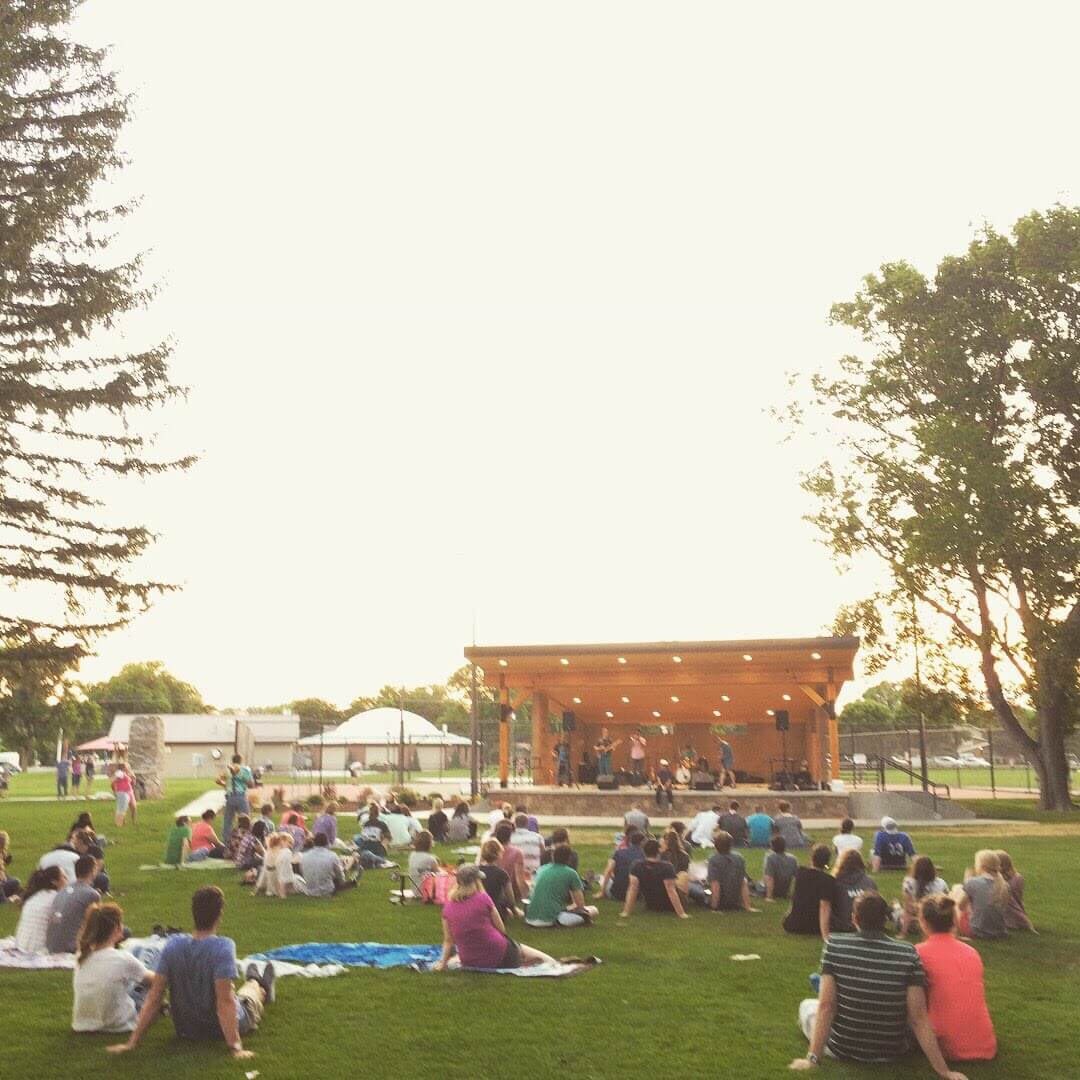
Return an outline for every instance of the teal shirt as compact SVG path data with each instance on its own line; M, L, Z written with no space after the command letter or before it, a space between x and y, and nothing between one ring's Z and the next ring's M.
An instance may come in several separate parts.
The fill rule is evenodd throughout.
M571 893L575 890L583 890L583 883L577 872L567 865L555 863L549 863L540 868L534 880L527 912L527 920L537 922L554 923L560 913L566 909L571 901Z
M749 842L751 846L760 847L768 847L771 838L772 818L763 813L755 813L746 818L749 831Z
M226 784L226 793L230 795L234 794L245 795L248 788L254 786L254 777L249 767L241 765L235 775L227 771Z

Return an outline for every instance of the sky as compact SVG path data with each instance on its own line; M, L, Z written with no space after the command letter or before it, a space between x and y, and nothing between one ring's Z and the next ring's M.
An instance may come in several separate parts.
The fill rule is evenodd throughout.
M768 409L788 401L787 372L826 369L855 342L826 317L880 263L903 258L928 271L986 220L1004 229L1025 212L1075 198L1080 152L1075 130L1077 9L1053 4L864 4L422 3L91 0L75 24L83 39L111 47L111 63L135 99L135 118L122 140L132 163L103 196L142 196L117 250L144 250L159 296L128 328L131 342L175 338L174 377L191 392L155 420L162 455L198 452L201 462L187 474L101 489L116 517L149 523L161 536L139 571L184 587L99 645L81 677L104 678L129 661L159 659L219 707L270 704L313 695L343 704L382 685L444 681L469 644L681 640L818 635L841 604L874 588L874 568L838 574L809 524L798 473L815 463L805 446L786 444Z

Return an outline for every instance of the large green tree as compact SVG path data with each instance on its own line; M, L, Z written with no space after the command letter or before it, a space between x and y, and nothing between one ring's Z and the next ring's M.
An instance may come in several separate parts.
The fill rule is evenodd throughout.
M166 343L128 352L114 335L122 315L145 304L150 294L140 281L140 259L110 257L113 233L131 207L102 201L98 187L124 165L116 140L129 115L129 102L106 67L104 54L72 40L69 28L78 0L6 0L0 11L0 577L11 587L0 613L0 636L19 654L76 662L96 635L121 625L167 585L141 578L131 567L153 539L145 525L117 520L99 500L101 477L144 477L190 464L190 460L154 460L138 423L142 417L182 392L170 381Z
M88 689L88 697L99 706L105 719L109 722L118 713L197 714L211 711L196 688L168 672L160 661L126 664L117 674L103 682L91 685Z
M860 698L847 704L838 717L842 730L855 732L911 729L918 726L920 712L929 728L950 728L965 723L970 717L969 706L962 695L951 690L916 685L914 678L899 682L883 681L868 688Z
M1065 739L1077 718L1080 633L1080 209L1059 206L1019 219L1008 236L984 227L963 254L944 258L931 278L905 262L890 263L867 277L854 300L834 306L831 318L861 335L862 348L841 358L839 374L813 377L810 408L798 405L790 415L805 420L809 410L825 418L834 453L803 481L819 503L814 519L840 561L869 554L884 562L894 585L881 600L902 609L910 595L948 624L953 646L969 650L980 671L985 694L999 722L1017 740L1039 774L1041 806L1060 810L1071 806ZM1021 709L1027 703L1034 711L1035 723L1025 726Z

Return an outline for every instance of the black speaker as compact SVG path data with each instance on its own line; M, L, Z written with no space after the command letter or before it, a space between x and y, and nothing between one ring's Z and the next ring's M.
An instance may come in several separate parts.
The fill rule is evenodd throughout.
M562 730L566 733L573 733L576 728L576 714L572 711L564 711L562 715Z
M509 723L511 716L513 710L509 704L500 704L500 723Z
M790 726L789 719L789 714L788 710L777 710L775 714L776 730L779 732L787 732Z
M618 790L619 786L619 781L613 776L609 775L607 776L598 776L597 781L597 785L600 790Z

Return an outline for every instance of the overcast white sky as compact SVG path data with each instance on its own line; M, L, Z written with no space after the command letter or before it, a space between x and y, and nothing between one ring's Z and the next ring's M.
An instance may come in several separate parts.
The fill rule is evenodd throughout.
M825 316L878 263L904 257L928 269L986 219L1004 227L1030 209L1074 197L1080 152L1075 130L1077 10L1067 5L863 4L419 3L90 0L78 23L86 39L113 45L113 63L138 101L123 189L142 192L143 208L125 227L124 244L151 249L150 274L164 291L132 333L177 337L176 375L192 392L163 422L161 449L203 455L189 475L108 492L117 513L148 522L163 534L144 570L186 586L102 646L83 674L99 679L129 660L160 659L217 705L271 703L314 694L343 703L386 682L442 681L459 663L475 622L480 643L793 636L820 633L840 602L867 591L869 577L838 577L803 516L799 452L783 445L766 409L786 399L785 371L826 365L852 343Z

